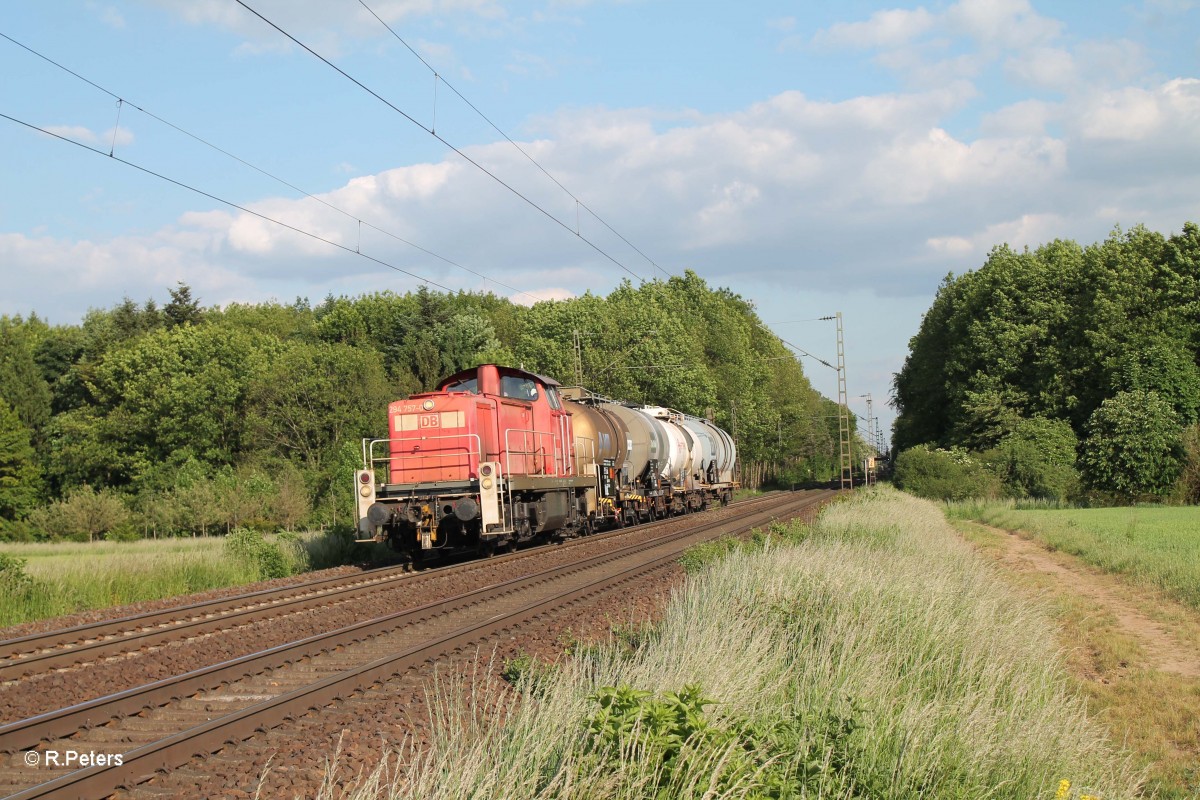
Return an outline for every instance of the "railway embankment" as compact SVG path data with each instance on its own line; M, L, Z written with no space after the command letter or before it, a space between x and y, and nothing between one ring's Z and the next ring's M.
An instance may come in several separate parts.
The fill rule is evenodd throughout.
M936 505L889 490L876 490L830 506L813 527L789 526L754 546L707 549L715 555L672 594L654 626L620 630L598 646L576 648L548 664L525 659L507 675L519 686L519 702L503 702L501 685L447 677L438 682L422 747L400 748L351 797L744 797L814 796L1120 798L1139 796L1141 779L1133 759L1113 744L1105 728L1090 714L1056 642L1052 608L1006 582L996 567L955 533Z

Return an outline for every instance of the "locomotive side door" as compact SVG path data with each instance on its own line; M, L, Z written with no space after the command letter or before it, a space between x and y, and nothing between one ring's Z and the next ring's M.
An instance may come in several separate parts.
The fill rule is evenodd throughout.
M477 402L477 416L478 432L480 439L481 452L479 458L480 462L500 460L500 449L497 443L497 433L496 412L494 403Z

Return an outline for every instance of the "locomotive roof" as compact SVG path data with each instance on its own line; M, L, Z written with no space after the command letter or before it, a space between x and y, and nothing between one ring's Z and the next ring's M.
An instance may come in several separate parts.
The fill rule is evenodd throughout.
M502 365L497 364L496 367L503 372L520 374L531 377L541 382L545 385L556 387L561 385L558 381L550 377L531 372L520 368ZM478 365L445 378L439 384L440 387L477 375L479 367L486 365Z

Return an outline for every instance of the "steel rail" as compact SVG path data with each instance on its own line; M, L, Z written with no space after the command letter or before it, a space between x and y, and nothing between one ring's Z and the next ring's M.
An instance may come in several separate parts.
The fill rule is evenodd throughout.
M233 681L379 635L403 626L422 622L433 616L526 588L535 583L581 571L643 550L707 532L736 521L719 520L646 542L637 542L579 561L520 576L416 607L403 610L281 645L131 689L0 726L0 753L11 753L32 748L40 742L67 736L80 730L104 724L112 719L134 715L194 693L219 687Z
M471 561L413 574L402 567L381 568L357 575L326 578L285 587L268 589L37 634L0 642L0 652L9 651L12 655L0 661L0 681L12 681L40 672L69 667L88 661L125 654L134 650L180 639L181 631L193 636L319 607L348 601L359 595L376 592L383 584L392 584L406 579L420 582L442 576L449 572L472 571L489 565L533 556L541 551L540 546L486 560ZM571 545L634 533L629 529L618 530L567 541ZM637 527L641 531L677 518L669 518ZM739 503L749 505L763 502L768 495ZM15 644L23 649L19 654L11 649Z
M106 703L123 704L117 715L147 708L142 692L171 691L170 682L175 681L174 696L195 692L204 683L211 687L219 670L227 670L216 685L223 685L253 662L289 663L327 651L349 641L360 641L391 629L430 618L453 606L459 609L523 592L535 584L558 580L599 565L670 545L668 552L545 598L527 603L510 612L498 614L384 658L377 659L142 746L126 753L121 767L94 767L78 770L14 794L12 800L58 797L104 796L120 787L138 783L157 771L169 769L195 755L214 751L227 743L251 737L258 730L271 727L299 713L326 705L352 692L523 623L554 608L576 602L677 560L688 540L704 541L734 532L742 532L827 499L833 492L822 492L813 496L787 497L785 501L737 519L717 521L651 541L633 544L580 562L505 581L451 598L287 645L157 683L0 728L0 741L14 742L14 736L31 746L30 735L60 737L63 731L94 714L110 718L117 704L101 712Z

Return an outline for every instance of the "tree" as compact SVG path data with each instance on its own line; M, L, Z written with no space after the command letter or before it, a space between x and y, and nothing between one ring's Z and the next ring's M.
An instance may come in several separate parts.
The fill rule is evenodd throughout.
M1087 437L1082 445L1079 459L1084 482L1090 487L1129 500L1148 495L1163 496L1170 492L1181 470L1184 457L1179 419L1172 407L1155 392L1137 390L1121 393L1103 402L1090 418L1087 428Z
M192 298L191 289L186 283L179 281L176 289L170 289L171 300L164 308L162 312L167 321L168 327L178 327L190 324L199 324L203 319L203 314L198 301Z
M980 458L957 448L947 450L921 445L902 451L896 458L894 472L894 481L897 487L922 497L940 500L961 500L980 497L995 498L1001 494L1001 481Z
M1011 426L1011 432L1001 440L993 455L1008 491L1015 496L1063 500L1075 492L1079 482L1079 476L1075 466L1078 441L1068 421L1040 417L1029 419L1018 419Z
M32 336L31 323L27 323L19 317L0 316L0 397L14 410L24 426L36 436L49 421L51 414L51 391L35 359L36 344Z
M95 541L128 524L131 516L120 498L114 491L103 489L98 492L89 486L83 486L69 494L64 500L56 501L49 506L37 509L28 516L30 524L42 530L52 538L68 538Z
M0 397L0 521L22 519L37 503L41 489L41 473L30 440L30 433L9 404Z
M386 426L386 408L392 397L378 356L371 348L322 343L311 344L295 343L289 345L253 378L248 389L247 411L253 443L263 453L289 460L315 472L321 471L344 442L380 434Z

